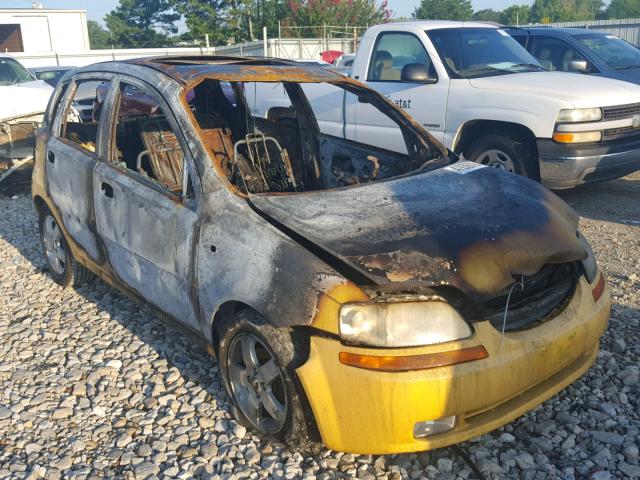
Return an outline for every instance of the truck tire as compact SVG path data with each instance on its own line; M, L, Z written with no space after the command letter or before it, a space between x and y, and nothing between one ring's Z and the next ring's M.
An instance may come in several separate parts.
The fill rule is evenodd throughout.
M84 283L89 279L91 275L89 271L75 260L70 250L67 242L61 229L51 211L45 205L41 210L39 217L39 227L41 244L47 265L51 276L55 282L64 287L72 286L76 287Z
M262 436L276 440L298 450L312 451L317 446L310 436L312 430L308 424L303 409L307 402L298 393L293 365L296 354L292 337L288 328L275 328L253 310L245 309L221 320L219 325L215 326L216 335L219 340L218 349L219 367L226 390L231 402L232 412L238 422Z
M471 161L532 178L537 178L536 170L533 165L532 154L527 148L527 144L509 136L497 134L491 134L481 137L474 141L467 150L465 158Z

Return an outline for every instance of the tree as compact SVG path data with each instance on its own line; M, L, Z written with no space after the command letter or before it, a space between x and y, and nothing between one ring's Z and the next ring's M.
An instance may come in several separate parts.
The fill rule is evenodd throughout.
M92 49L106 49L111 48L110 32L102 27L98 22L91 20L87 20L87 26L90 43Z
M536 0L531 8L531 21L541 23L592 20L596 18L602 8L603 4L602 0Z
M420 4L415 10L413 14L413 18L428 19L455 20L468 20L472 19L473 11L471 0L422 0Z
M472 17L474 21L493 22L499 22L500 17L501 13L492 9L485 9L474 12Z
M336 26L364 26L378 24L388 21L393 13L387 7L387 1L383 0L380 4L375 0L289 0L289 14L283 23L288 26L307 27L318 27L317 29L300 30L300 36L323 36L323 25Z
M499 22L505 25L520 25L525 24L530 22L531 10L530 6L526 5L511 5L505 9L500 13Z
M224 0L174 0L173 5L174 9L179 13L184 16L188 30L188 36L194 39L204 39L205 35L209 35L211 44L223 44L227 42L229 32L225 24L225 12L228 2Z
M612 0L606 10L607 17L612 19L631 18L636 18L640 16L640 0Z
M104 17L115 44L122 47L140 47L163 46L169 43L168 34L177 32L176 22L180 19L180 14L173 10L171 0L121 0L117 7Z

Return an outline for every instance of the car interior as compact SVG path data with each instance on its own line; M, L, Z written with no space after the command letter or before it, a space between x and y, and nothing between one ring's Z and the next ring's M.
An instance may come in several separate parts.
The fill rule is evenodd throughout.
M412 155L405 155L365 145L349 140L321 133L312 110L299 84L285 82L284 87L290 99L290 106L271 107L266 115L255 115L246 102L245 91L256 88L253 83L227 83L207 78L187 94L188 104L200 127L204 141L214 160L222 169L232 184L245 193L286 192L319 190L359 184L400 175L419 168L435 155L422 139L422 150L414 146ZM414 144L420 143L417 139L413 139Z

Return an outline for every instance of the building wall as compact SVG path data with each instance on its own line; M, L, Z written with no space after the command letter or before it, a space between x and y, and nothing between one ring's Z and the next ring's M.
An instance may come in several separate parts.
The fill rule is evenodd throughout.
M81 10L24 9L0 9L0 24L20 24L23 45L25 53L54 52L63 53L86 50L90 48L85 11Z

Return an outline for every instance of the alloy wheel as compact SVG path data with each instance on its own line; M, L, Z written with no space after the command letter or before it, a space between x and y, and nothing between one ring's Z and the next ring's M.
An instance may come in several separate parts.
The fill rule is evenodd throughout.
M48 214L44 217L43 228L43 241L47 258L49 265L57 275L64 275L66 264L66 253L63 244L63 238L59 227L52 215Z
M510 172L515 173L515 164L509 155L503 151L498 149L490 149L480 154L475 161L478 163L491 167L505 170Z
M250 333L242 333L234 337L229 347L227 366L228 377L233 396L239 408L250 423L261 432L273 434L281 430L286 422L288 405L284 377L273 354L257 336Z

